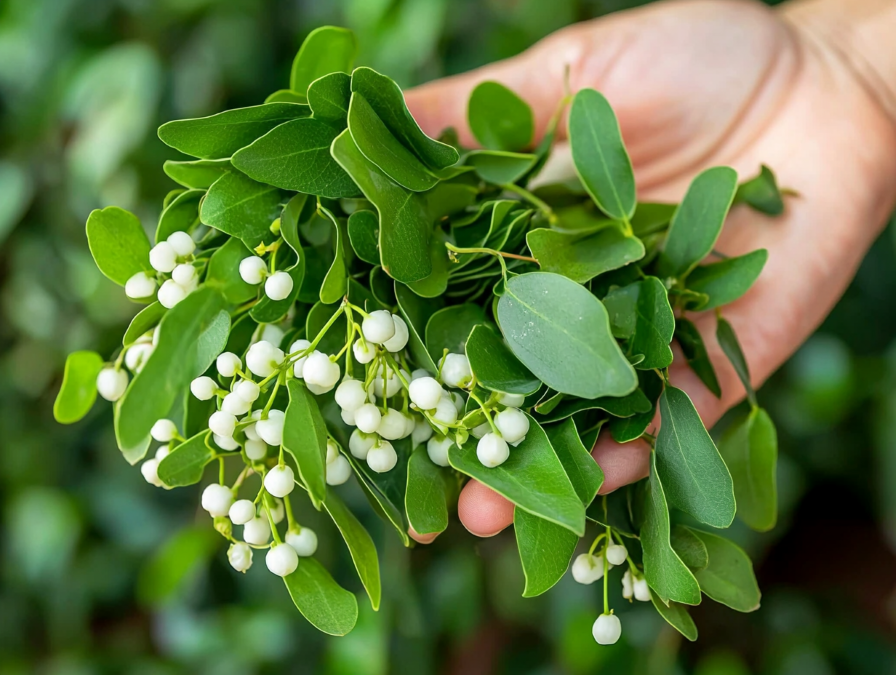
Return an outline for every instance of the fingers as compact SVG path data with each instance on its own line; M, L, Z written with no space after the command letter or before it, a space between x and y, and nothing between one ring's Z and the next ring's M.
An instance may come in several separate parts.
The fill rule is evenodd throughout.
M607 494L625 485L647 477L649 470L650 447L643 439L624 444L616 443L605 429L601 434L591 453L593 457L603 471L605 480L598 494Z
M468 531L475 535L482 537L490 537L496 535L512 523L514 506L511 502L476 480L472 478L464 487L460 495L458 503L458 516Z
M421 544L430 544L438 537L439 533L435 533L421 534L417 533L412 526L409 526L408 531L408 535L417 542Z

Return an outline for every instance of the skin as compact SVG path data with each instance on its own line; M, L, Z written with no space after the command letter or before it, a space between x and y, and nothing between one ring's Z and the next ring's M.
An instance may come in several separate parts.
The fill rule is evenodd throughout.
M896 95L884 83L896 83L896 47L890 37L896 27L896 9L888 0L822 0L788 4L775 11L753 2L734 0L685 0L665 2L564 28L517 57L420 87L407 94L408 105L423 129L433 136L449 125L457 128L465 145L476 145L466 126L466 102L473 87L482 80L496 80L511 88L533 107L538 138L563 95L564 70L568 66L571 91L590 86L605 94L617 113L643 200L679 201L693 177L705 167L731 165L744 178L754 176L762 162L776 170L780 184L800 193L788 200L785 216L771 220L742 207L732 211L716 249L735 256L763 247L769 250L768 264L749 294L723 310L742 342L755 387L769 377L818 326L847 287L868 248L884 226L896 199ZM686 366L679 350L670 371L672 383L688 392L708 427L746 394L715 340L715 316L709 312L690 315L702 332L724 393L718 401ZM458 505L459 517L470 532L483 537L495 535L512 523L513 505L473 479L463 488ZM602 433L592 453L606 475L601 494L647 476L649 447L641 440L621 446ZM428 544L435 536L414 538Z

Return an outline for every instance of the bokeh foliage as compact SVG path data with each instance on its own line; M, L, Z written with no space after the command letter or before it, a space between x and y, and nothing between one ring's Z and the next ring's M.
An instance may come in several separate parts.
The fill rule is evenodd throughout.
M598 609L598 591L564 580L549 595L531 601L520 598L523 581L511 534L476 542L457 523L431 547L407 551L372 518L369 522L382 552L386 595L379 616L363 609L356 631L340 641L319 635L297 615L274 577L257 568L244 577L231 571L208 527L195 528L198 494L187 490L165 493L151 487L119 457L105 405L73 428L53 424L51 409L66 352L94 344L109 353L135 309L94 267L82 232L86 214L95 207L116 203L154 224L162 196L173 186L157 167L171 154L154 134L161 122L259 102L286 80L295 49L309 29L329 22L354 28L362 47L359 62L391 74L403 87L512 55L558 27L644 2L625 0L89 0L5 0L0 6L0 520L0 673L353 673L692 673L710 675L892 672L896 665L896 430L896 315L885 310L896 294L896 249L892 228L876 243L849 291L822 328L761 393L781 432L781 524L767 535L737 531L754 559L764 595L762 611L742 617L707 604L694 614L702 635L698 644L685 646L647 607L624 608L625 639L613 649L596 647L589 626ZM322 520L308 523L321 533L321 557L343 582L355 589L339 540Z

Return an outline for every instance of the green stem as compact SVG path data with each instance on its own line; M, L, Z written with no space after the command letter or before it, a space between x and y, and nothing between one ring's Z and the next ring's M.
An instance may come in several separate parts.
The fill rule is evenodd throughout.
M522 187L512 183L507 183L499 185L503 190L515 193L531 204L539 209L545 216L551 224L555 224L558 219L552 208L545 202L529 191Z
M608 584L608 577L609 565L606 554L603 558L604 571L603 578L604 614L609 614ZM611 541L611 529L608 525L606 528L606 534L608 541Z

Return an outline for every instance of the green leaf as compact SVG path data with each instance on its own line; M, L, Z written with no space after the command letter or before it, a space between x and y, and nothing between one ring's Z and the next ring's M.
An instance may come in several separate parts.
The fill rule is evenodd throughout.
M164 241L175 232L181 231L189 233L199 221L199 204L202 197L206 194L205 190L191 189L180 194L165 207L160 217L155 234L156 243Z
M606 495L600 495L591 503L586 512L587 518L605 527L610 527L618 533L626 537L637 538L638 528L633 524L634 506L634 491L633 486L627 486L621 489L616 490Z
M693 642L697 640L698 634L697 628L684 605L675 602L671 602L667 605L655 595L651 592L651 600L654 606L665 621L679 632L690 641Z
M669 512L661 480L657 472L655 453L651 453L651 469L645 492L643 521L640 532L645 574L648 583L664 602L670 600L689 605L696 605L700 603L700 588L694 575L681 560L671 546Z
M267 96L264 101L264 103L278 103L276 102L290 103L305 104L307 101L306 96L288 89L280 89Z
M438 178L428 171L426 166L391 133L362 95L356 92L352 94L348 117L348 129L357 147L366 158L375 165L392 180L407 189L419 192L429 190L439 182Z
M419 445L413 452L408 462L407 481L405 496L405 505L408 521L417 533L422 534L440 533L448 527L448 509L446 497L446 477L442 469L430 460L425 445Z
M498 82L488 81L476 85L468 100L467 117L470 129L477 140L484 148L506 151L516 151L526 148L531 144L534 133L534 118L530 106L512 91Z
M611 334L606 310L599 300L581 286L563 276L549 273L535 272L512 277L506 284L504 294L498 299L497 314L501 329L513 353L539 379L556 391L584 398L597 398L603 396L625 396L637 388L637 376Z
M322 26L310 32L303 42L293 62L290 77L290 90L304 95L312 83L319 78L334 72L350 73L358 50L357 41L352 31L340 27L330 26Z
M759 175L743 183L738 187L735 198L735 203L745 203L755 210L771 216L779 216L784 212L785 204L774 173L768 166L762 165Z
M134 458L130 451L148 445L149 431L155 422L167 416L176 399L188 386L191 381L205 372L225 346L230 329L230 321L223 296L213 288L199 288L167 312L161 321L156 348L140 372L134 378L117 406L115 425L119 448L137 462L142 456Z
M327 354L335 354L341 349L345 342L347 324L342 307L335 308L318 302L311 309L306 318L306 336L312 341L336 312L340 314L331 328L327 331L318 345L317 349Z
M378 242L379 221L376 213L366 210L361 210L350 214L348 221L348 236L355 254L362 260L372 265L379 265L380 261Z
M637 204L635 213L631 220L632 229L635 236L642 237L659 232L666 228L671 221L677 208L677 204L641 202Z
M339 586L328 572L315 558L307 557L301 559L296 571L284 578L285 585L294 603L301 613L315 628L329 635L340 636L348 634L355 626L358 615L358 607L355 595Z
M704 171L695 178L672 219L664 248L659 257L658 270L661 277L684 277L710 253L721 231L735 194L737 183L737 174L733 169L726 167L716 167Z
M351 77L343 72L334 72L319 78L311 83L308 88L308 103L313 113L313 117L336 127L341 131L346 127L351 95Z
M409 340L408 347L416 364L433 374L437 373L438 367L430 355L424 342L425 329L431 316L440 309L442 303L441 299L426 300L415 294L406 286L396 282L394 288L399 309L408 326L409 332Z
M466 344L473 330L477 326L486 324L486 319L484 311L480 306L470 303L445 307L433 313L426 324L426 347L434 363L438 363L441 359L446 348L449 353L465 353Z
M604 481L604 474L599 466L582 443L574 422L571 417L558 424L545 427L545 432L580 500L586 506L591 504Z
M154 274L149 262L150 242L137 217L125 210L112 206L90 212L86 225L86 231L89 248L98 268L105 276L123 287L128 279L140 271L147 271Z
M777 487L776 483L777 439L776 429L767 412L760 408L753 408L746 416L732 424L720 440L719 449L731 472L737 504L737 516L755 531L769 531L775 526L777 518Z
M100 355L91 351L77 351L68 355L65 364L62 384L53 406L54 419L63 424L71 424L80 420L90 411L96 399L97 393L96 380L105 363Z
M358 196L358 189L349 176L330 155L329 148L340 131L324 122L314 118L304 118L290 121L275 128L251 144L236 152L232 158L233 166L257 181L288 190L297 191L335 199Z
M156 326L168 310L158 302L154 302L142 309L131 321L122 339L123 346L130 346L151 329Z
M733 302L745 294L750 288L759 276L768 258L768 250L760 249L742 256L727 259L720 262L697 267L687 276L687 289L709 295L709 303L694 309L709 310Z
M525 577L524 597L535 597L549 590L561 579L566 572L578 541L576 534L561 526L517 508L514 512L514 531Z
M429 252L432 269L431 273L423 279L409 283L408 286L418 295L428 298L439 297L444 294L447 288L449 279L449 268L451 264L448 257L448 251L444 244L448 241L447 236L440 227L436 227L431 234L429 244Z
M637 318L633 335L629 344L629 350L632 355L644 354L645 358L637 367L644 370L663 369L671 364L673 356L670 346L675 327L675 319L668 298L667 290L660 280L655 277L648 277L637 284L639 290L636 305Z
M443 169L457 163L458 153L453 147L426 136L414 120L406 106L402 92L394 81L369 68L363 67L354 70L352 74L351 88L353 93L361 93L387 128L403 145L412 150L425 165L432 169Z
M636 191L632 164L623 142L616 116L606 98L595 90L586 88L577 91L569 113L568 132L573 159L578 176L596 204L608 215L618 220L627 221L634 215L636 203Z
M503 393L528 395L534 393L541 386L541 382L515 357L499 334L487 325L479 324L474 327L465 344L465 350L473 373L478 383L487 389Z
M209 188L200 210L200 218L203 223L243 241L247 247L254 250L270 232L270 226L280 213L280 191L275 187L257 182L236 170L224 175Z
M262 105L229 110L208 117L173 121L163 124L158 131L159 138L169 146L186 154L205 159L221 159L229 157L279 125L297 118L306 117L309 113L308 106L292 103L267 103Z
M403 452L400 446L405 444L393 443L399 456L399 462L391 471L381 474L373 471L365 461L359 460L348 453L344 453L354 470L360 485L373 509L382 519L391 523L405 546L411 546L404 514L405 494L407 479L408 453Z
M207 428L173 448L170 453L161 460L158 467L158 477L168 487L181 487L195 484L201 481L205 468L214 458L214 453L207 443L210 433Z
M583 411L590 410L603 410L618 418L628 418L640 413L648 413L652 408L652 404L639 388L624 397L603 397L596 399L582 399L576 398L560 401L547 411L544 407L540 407L539 412L543 412L544 417L539 419L545 423L562 420Z
M163 170L171 179L187 188L200 189L207 189L225 173L231 170L230 160L228 159L182 161L166 160L163 165Z
M143 605L158 606L180 594L185 586L189 584L206 565L219 545L220 539L216 532L206 525L195 525L180 529L163 543L140 571L137 581L136 595Z
M332 155L356 182L366 198L376 206L379 216L379 246L382 265L393 279L407 283L423 279L431 273L432 266L429 254L429 241L431 228L425 198L419 194L405 189L395 183L361 153L346 130L337 137L331 148Z
M692 529L679 525L677 525L672 528L670 541L673 548L682 561L692 570L704 569L708 564L708 552L706 546L700 538L695 535Z
M317 403L303 383L293 379L288 381L289 403L285 412L283 439L283 448L292 455L296 462L300 477L306 488L312 501L316 508L327 498L326 475L327 429Z
M627 265L644 257L645 249L640 239L624 234L619 228L611 226L586 235L566 233L550 229L541 228L529 231L526 240L530 250L543 271L561 274L579 283L584 283L598 275Z
M239 265L242 260L255 254L247 248L239 238L229 238L224 244L213 253L209 260L205 283L210 286L218 288L228 303L238 305L258 297L258 286L251 285L242 280L239 271Z
M463 161L465 166L471 166L482 180L500 185L515 182L527 173L537 161L537 155L525 153L516 153L493 150L473 150L466 154Z
M626 443L635 440L643 435L655 418L656 402L663 389L663 383L661 377L653 371L639 371L640 390L651 404L650 409L627 418L610 420L609 428L613 438L617 443Z
M490 468L483 466L476 455L477 439L471 438L460 448L452 446L449 451L449 463L457 470L476 479L494 490L522 509L559 525L581 536L584 532L585 511L583 506L542 428L530 416L530 428L524 440L516 447L511 449L509 459L498 467Z
M689 319L681 318L676 321L675 336L691 368L700 379L717 398L721 398L721 389L714 368L710 359L703 339L696 326Z
M457 182L442 181L435 187L426 193L427 204L432 222L437 222L442 218L463 212L469 207L473 205L478 195L478 190L476 186L465 183Z
M739 612L752 612L759 608L761 595L754 575L751 561L744 551L732 542L722 537L699 530L691 531L702 540L708 550L709 562L705 569L696 571L695 575L702 591L710 598Z
M335 523L346 543L353 561L362 583L370 598L373 609L378 610L381 598L381 583L377 553L372 539L367 531L332 489L328 489L326 499L323 505Z
M338 302L346 295L348 287L348 275L346 250L348 246L345 221L337 218L331 211L322 206L318 209L330 219L336 232L335 241L335 253L333 261L325 277L319 293L321 302L325 304L332 304Z
M689 514L701 522L717 528L727 528L733 520L735 513L735 498L731 476L715 445L687 394L681 390L667 385L659 400L662 422L656 442L656 466L662 481L669 504Z
M726 356L734 368L746 391L748 399L755 408L756 404L756 395L752 385L748 365L733 328L727 320L718 316L716 336L718 342Z

